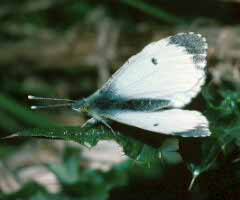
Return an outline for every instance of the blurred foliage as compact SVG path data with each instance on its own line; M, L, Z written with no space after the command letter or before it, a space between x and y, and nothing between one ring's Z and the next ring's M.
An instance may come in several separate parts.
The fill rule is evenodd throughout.
M204 172L209 170L217 165L220 165L218 158L219 154L223 154L226 159L237 150L237 145L236 141L238 141L240 134L240 92L235 90L234 91L234 86L230 87L226 87L220 88L213 87L213 83L209 83L209 84L203 91L203 95L207 103L208 108L206 114L210 120L211 124L211 130L213 134L211 138L207 141L202 144L202 162L199 164L190 164L189 167L193 174L193 178L189 188L191 189L194 182L197 177ZM230 146L236 145L234 149Z
M32 112L27 110L12 99L6 95L4 95L0 94L0 106L3 110L3 112L1 112L1 114L4 120L0 121L2 122L2 126L1 127L7 130L11 130L15 129L15 132L20 127L18 124L17 120L21 122L26 125L30 125L40 127L44 127L54 126L54 124L48 120L45 116L39 114L35 114Z
M81 53L91 51L92 42L82 46L85 51L81 50L75 54L72 50L79 39L73 40L82 32L84 37L80 42L91 41L84 38L101 37L102 20L111 19L113 25L109 29L119 26L121 31L126 34L117 47L129 45L131 54L134 50L134 46L140 47L139 43L149 41L154 33L156 26L158 31L167 30L167 34L181 30L189 30L201 21L200 26L205 27L201 20L208 18L214 21L209 24L226 26L239 24L239 17L236 12L237 1L168 1L124 0L116 1L78 0L66 1L62 0L20 1L15 0L11 1L3 0L0 4L0 34L1 48L0 63L1 67L0 80L0 129L3 137L15 133L13 136L24 136L24 141L17 137L7 140L1 140L0 151L0 199L105 199L134 198L143 199L164 198L172 193L181 193L181 199L186 199L186 194L191 195L195 193L186 193L188 189L215 199L230 192L236 200L239 193L240 179L239 163L240 159L240 104L239 77L234 79L221 77L218 83L210 81L203 89L202 94L195 101L210 121L211 125L212 136L204 139L176 138L159 135L147 134L139 135L140 130L130 128L116 129L116 136L105 127L100 125L90 128L79 128L83 117L76 116L72 118L67 111L46 113L29 111L29 106L26 98L29 93L42 96L64 96L74 98L80 98L91 93L97 88L98 70L95 62L86 63L81 59L76 59ZM64 145L64 156L58 155L62 162L37 163L36 165L43 165L56 177L61 189L56 193L50 192L47 186L31 180L23 184L20 180L19 171L30 165L28 161L26 166L17 167L17 161L21 160L21 151L26 142L33 143L32 153L37 139L31 141L29 137L37 137L52 138L52 147L57 139L75 141L91 150L102 141L116 141L120 146L124 154L131 159L112 166L108 171L91 168L86 164L83 149L68 145ZM210 55L209 64L217 67L219 63L229 62L231 67L236 65L240 62L237 58L219 57L214 46L210 46ZM2 187L8 185L6 171L2 171L2 163L9 171L10 175L22 186L11 192L5 192ZM57 62L60 58L79 61L69 67L64 64L58 68L62 61ZM40 44L48 45L61 43L55 48L44 49ZM9 161L15 154L19 158L14 160L15 165L10 166ZM78 122L75 126L68 126L74 119ZM95 51L107 54L105 50L99 49ZM148 32L136 37L137 32ZM60 54L67 47L67 54ZM228 35L228 31L223 31L222 35ZM121 54L121 48L117 48L117 53ZM45 53L51 55L45 57L40 53ZM231 48L222 43L222 47ZM110 65L115 65L111 59ZM53 54L60 49L60 53ZM219 37L221 42L226 41ZM146 25L151 25L149 30ZM98 39L92 41L98 43ZM134 37L129 36L130 32Z
M169 23L178 24L183 24L184 22L184 21L178 18L163 10L162 10L159 8L152 6L149 4L143 1L137 0L125 0L121 1L128 5L138 9L152 16Z

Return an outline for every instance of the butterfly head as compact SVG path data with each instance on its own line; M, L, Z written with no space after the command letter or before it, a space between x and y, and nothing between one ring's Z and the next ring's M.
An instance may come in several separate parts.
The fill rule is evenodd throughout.
M87 113L88 111L88 104L86 100L87 99L82 99L78 101L75 102L77 103L74 103L71 107L72 109L78 112L80 112Z

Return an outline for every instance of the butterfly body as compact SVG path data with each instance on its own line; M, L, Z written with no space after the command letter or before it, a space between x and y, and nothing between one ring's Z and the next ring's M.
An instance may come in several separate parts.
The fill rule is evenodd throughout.
M208 120L200 112L181 109L186 105L199 93L206 77L205 72L207 52L207 47L206 39L199 34L189 33L181 33L149 44L139 53L131 57L107 82L103 87L87 98L75 102L72 106L74 110L86 113L93 118L88 123L92 123L99 121L111 128L107 121L111 120L154 132L172 135L178 135L186 137L201 137L210 135Z
M88 113L91 117L92 116L96 115L103 118L112 118L108 115L117 112L125 112L129 111L138 112L143 112L141 111L148 112L157 111L161 109L167 108L171 108L168 106L170 105L168 100L154 99L145 98L137 99L131 99L123 97L119 97L111 94L112 93L106 94L106 92L101 91L97 91L96 93L87 98L80 100L73 105L72 108L77 111L82 112Z

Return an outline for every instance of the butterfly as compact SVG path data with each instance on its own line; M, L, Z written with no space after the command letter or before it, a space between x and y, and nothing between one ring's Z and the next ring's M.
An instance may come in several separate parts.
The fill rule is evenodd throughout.
M201 88L205 81L206 77L205 69L207 64L207 52L208 46L205 38L201 34L189 33L180 33L155 42L150 43L137 54L133 56L97 91L88 97L80 100L70 100L29 96L29 99L62 100L72 102L64 104L58 104L50 106L32 106L32 109L67 106L70 106L73 110L87 114L92 117L82 126L90 126L100 122L107 126L114 132L109 124L111 120L124 124L132 126L149 131L159 133L176 136L191 137L200 137L209 136L211 133L209 129L209 123L206 117L200 111L187 110L181 109L185 106L200 92Z

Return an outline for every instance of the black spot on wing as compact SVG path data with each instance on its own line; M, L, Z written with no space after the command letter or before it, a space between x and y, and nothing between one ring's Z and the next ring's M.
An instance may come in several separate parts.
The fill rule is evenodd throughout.
M156 123L152 126L158 126L160 124Z
M183 132L179 132L173 133L174 136L189 137L203 137L210 136L211 134L211 133L208 127L203 125L200 125L190 130L188 130Z
M151 60L154 65L157 65L158 63L156 58L152 58Z
M199 34L189 33L181 33L174 36L171 36L169 39L169 43L170 45L174 45L178 46L185 47L187 53L192 54L206 54L207 46L206 39Z

